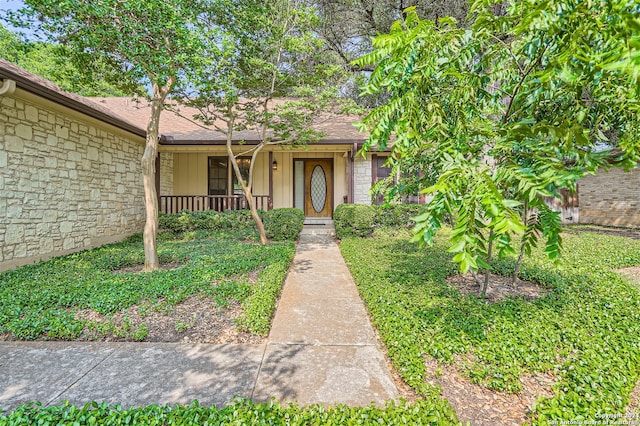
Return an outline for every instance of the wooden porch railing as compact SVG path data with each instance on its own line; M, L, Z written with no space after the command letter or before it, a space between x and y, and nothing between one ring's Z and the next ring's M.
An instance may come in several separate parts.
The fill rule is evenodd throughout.
M242 195L205 195L201 196L181 195L163 196L159 196L159 211L166 214L170 214L177 213L184 210L191 211L197 211L214 210L220 212L227 210L243 210L249 208L246 197ZM267 195L254 195L253 197L257 209L264 210L270 210L273 208L271 198Z

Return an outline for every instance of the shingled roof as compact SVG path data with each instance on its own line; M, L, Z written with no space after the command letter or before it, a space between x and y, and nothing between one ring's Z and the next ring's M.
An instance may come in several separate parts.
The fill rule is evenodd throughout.
M163 111L161 116L160 123L161 144L169 145L210 144L225 144L227 135L213 129L206 129L189 119L197 114L197 110L180 106L180 116L171 111ZM355 142L362 143L367 137L366 133L361 133L353 124L362 117L354 115L326 115L318 119L313 128L325 134L319 143L330 144L351 144ZM147 101L143 99L137 100L119 97L109 97L105 98L90 98L95 102L117 114L141 126L145 126L150 113L150 107ZM234 140L250 143L260 141L260 134L254 130L234 131Z
M74 110L142 137L146 137L146 128L150 114L150 106L145 99L136 100L126 97L87 98L65 91L50 81L29 72L5 60L0 58L0 79L7 79L15 81L17 87ZM225 144L226 134L212 129L206 129L185 117L192 117L198 112L194 109L180 107L182 117L171 111L163 111L160 122L161 144L187 145L192 144ZM318 119L313 128L325 134L319 143L330 144L348 144L365 142L367 135L359 131L353 124L362 118L356 115L324 115ZM255 130L234 131L234 140L254 143L260 140L260 134Z
M4 80L8 79L16 82L16 87L77 111L126 131L142 137L146 136L145 125L141 126L128 120L121 115L116 113L102 105L98 104L87 98L65 91L50 81L29 72L19 67L12 63L0 58L0 79Z

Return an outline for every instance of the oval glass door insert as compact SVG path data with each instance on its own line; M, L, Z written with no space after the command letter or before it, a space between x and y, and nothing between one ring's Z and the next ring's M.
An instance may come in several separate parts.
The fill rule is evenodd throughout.
M326 178L324 170L321 165L316 165L312 172L310 184L311 199L312 205L316 213L320 213L324 208L326 202L327 194L327 187Z

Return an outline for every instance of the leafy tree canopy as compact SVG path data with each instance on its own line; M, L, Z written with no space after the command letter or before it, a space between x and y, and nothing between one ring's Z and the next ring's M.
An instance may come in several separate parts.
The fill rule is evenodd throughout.
M200 19L215 2L204 0L184 0L179 2L168 0L98 0L94 1L70 0L64 2L53 0L25 0L26 7L11 16L14 23L31 26L40 30L69 49L71 60L90 76L96 58L111 71L106 75L113 77L112 83L125 90L142 84L150 88L151 113L147 126L146 147L141 161L145 194L146 221L144 231L145 263L144 272L160 268L157 251L158 205L155 187L155 161L157 156L159 119L166 99L184 79L183 76L207 61L215 61L218 57L219 46L215 31L201 32Z
M209 27L223 29L222 58L189 75L189 84L182 97L183 103L198 110L198 114L190 118L208 128L213 128L227 135L227 151L240 185L248 201L263 243L267 242L266 235L251 196L254 165L258 154L269 145L300 145L319 139L321 134L312 128L314 120L333 105L344 77L343 68L335 63L323 50L324 42L317 34L319 20L315 8L300 0L271 0L265 1L242 0L234 2L234 20L229 20L228 14L217 8L212 8L206 22ZM239 152L232 150L232 144L237 141L236 131L253 129L259 137L259 143L245 147ZM236 161L238 156L252 156L247 183L242 179Z
M321 23L318 32L326 42L323 48L327 55L333 55L352 73L351 78L342 86L343 94L363 106L370 107L378 105L387 98L382 94L372 95L373 94L361 95L359 88L365 83L368 73L373 69L367 64L361 64L354 66L351 61L371 51L372 47L372 38L380 34L389 32L391 26L395 21L403 18L405 9L413 6L418 16L424 19L437 19L444 16L455 16L461 21L465 21L468 9L468 0L443 0L439 1L427 0L315 0L311 2L317 7Z
M377 64L363 93L388 95L390 101L369 113L361 127L372 134L365 148L392 146L392 164L429 164L420 185L431 198L428 213L418 218L415 240L429 243L448 217L453 219L450 250L463 272L490 271L492 256L520 255L513 274L516 279L519 262L543 236L546 241L546 253L555 260L561 248L559 216L547 207L542 197L557 196L560 188L572 189L581 176L612 165L634 167L640 157L640 124L637 55L639 4L626 0L572 1L561 0L528 0L508 2L505 8L490 0L476 0L470 8L475 19L469 28L461 28L454 19L421 20L414 9L408 10L406 20L395 23L389 33L375 38L373 52L356 61L357 65ZM486 291L488 273L482 286Z
M84 96L123 96L132 95L107 82L114 79L107 76L110 71L97 57L92 62L93 72L89 75L81 70L69 59L70 53L65 47L59 44L35 41L24 41L16 34L0 25L0 57L5 59L31 72L55 83L64 90Z

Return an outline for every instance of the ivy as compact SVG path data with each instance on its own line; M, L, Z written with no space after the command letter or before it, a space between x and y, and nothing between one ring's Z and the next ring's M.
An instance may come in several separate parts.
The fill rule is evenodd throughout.
M548 294L533 301L522 298L511 298L492 304L473 296L465 296L445 282L446 278L457 273L447 248L451 229L436 237L432 246L421 249L407 241L406 231L377 229L373 238L346 237L342 240L340 248L394 365L405 381L419 393L430 394L434 390L425 384L426 372L424 357L434 358L443 363L452 363L461 357L468 361L456 367L473 382L500 392L519 392L522 385L519 379L524 375L548 372L557 378L552 397L540 399L533 409L532 424L546 424L553 420L599 420L605 414L623 414L632 389L640 379L640 296L637 286L616 273L616 269L640 264L640 241L585 232L575 227L566 237L563 260L556 266L549 263L542 247L531 247L531 257L523 262L521 276L548 289ZM508 256L494 263L495 273L510 275L516 256Z
M343 405L328 407L317 405L302 407L292 404L286 406L273 402L255 404L248 400L239 400L224 408L202 406L196 401L189 405L163 406L154 405L136 408L124 408L120 405L92 402L80 408L69 404L44 407L39 403L26 404L5 415L0 414L0 423L7 426L30 424L43 424L132 425L136 424L155 425L265 425L284 424L293 426L320 425L370 425L393 424L430 425L454 425L458 424L452 411L445 403L435 400L419 400L414 403L404 401L387 403L384 407L369 406L365 407L350 407Z
M232 300L242 303L241 322L246 330L263 335L268 332L278 296L294 252L294 242L275 242L266 246L254 245L255 231L246 231L246 224L232 225L232 231L195 231L193 239L183 239L184 234L165 236L159 246L160 261L182 264L178 268L145 274L115 271L144 263L144 255L141 238L135 236L123 242L52 259L48 261L22 267L0 274L0 334L7 333L14 339L30 340L42 338L72 340L78 338L85 329L97 331L97 336L113 334L123 338L128 336L135 340L145 340L147 332L145 326L137 329L119 329L109 322L102 324L76 319L75 314L80 309L91 309L101 314L112 315L135 305L174 306L188 297L199 293L211 297L218 306L225 306ZM256 270L260 270L256 285L248 285L241 277ZM217 220L197 222L201 225L220 224Z

